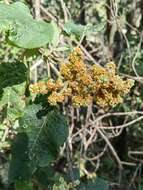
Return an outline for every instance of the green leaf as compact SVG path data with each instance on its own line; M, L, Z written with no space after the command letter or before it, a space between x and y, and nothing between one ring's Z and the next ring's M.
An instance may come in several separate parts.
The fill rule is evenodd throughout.
M22 108L25 107L21 105L22 106L21 109L19 104L19 108L18 106L16 107L10 108L12 107L8 108L7 109L7 118L12 121L14 121L19 118L22 117Z
M139 184L139 186L138 190L143 190L143 184Z
M7 104L16 105L20 107L22 106L23 108L22 104L23 100L22 102L22 97L19 97L23 95L24 95L25 87L25 83L21 83L23 84L12 86L13 87L8 87L3 90L3 94L1 95L0 104L1 107ZM20 91L19 87L20 88L23 87L23 89L20 93Z
M87 27L80 24L76 24L72 21L67 21L69 22L65 23L64 27L64 31L69 35L73 34L79 37L85 32L86 28Z
M33 104L34 105L30 105L26 107L23 111L23 116L19 121L21 127L26 129L27 132L31 132L32 127L36 128L34 129L40 128L43 121L44 120L37 117L37 113L42 109L42 106L41 105L37 105Z
M27 76L27 69L24 64L19 62L14 62L16 63L1 63L0 66L0 107L8 106L7 107L7 116L10 120L14 120L20 117L22 113L22 111L25 105L24 99L23 99L25 92Z
M70 21L66 22L64 26L64 31L69 35L74 35L78 37L82 37L80 36L85 35L90 31L94 29L93 28L90 24L88 25L75 24L71 19Z
M47 136L52 145L58 148L59 147L65 143L63 142L65 142L68 135L68 129L67 120L66 122L65 118L59 111L55 110L53 111L52 111L48 114L47 119Z
M51 42L55 47L58 45L60 38L60 30L54 22L51 22L52 27L54 32L53 33L53 38Z
M52 189L48 187L50 186L51 188L54 183L55 183L56 179L56 173L53 167L49 166L48 167L38 168L35 173L34 176L36 180L40 184L42 188L45 188ZM43 177L44 175L44 179Z
M26 81L27 79L27 70L26 66L23 63L19 62L8 63L10 62L6 63L1 63L0 66L0 93L4 88L8 87L12 87L11 86L20 84Z
M23 117L21 118L19 122L21 127L25 130L29 138L29 154L33 167L37 166L44 167L49 165L49 163L55 159L58 153L59 147L65 142L68 135L68 128L67 123L64 117L59 112L55 110L53 111L49 111L46 116L41 116L42 109L42 105L29 105L24 111Z
M8 38L13 44L18 46L21 47L29 49L36 48L46 45L48 43L52 43L54 40L54 38L58 38L57 36L58 30L55 29L55 24L47 23L43 21L37 21L33 19L27 6L21 2L17 2L10 5L4 4L0 4L0 30L8 31Z
M9 182L12 183L18 180L27 180L29 179L31 175L31 171L29 163L28 150L28 135L27 137L26 133L18 133L12 145L11 151L12 155L11 162L10 161L9 176Z
M32 183L27 182L29 181L16 181L15 186L15 190L33 190L33 186Z
M91 180L87 180L87 182L85 183L81 183L78 188L78 190L109 190L109 183L106 181L98 177L96 177L96 178Z
M1 63L0 66L0 107L5 107L6 109L6 117L12 121L14 121L20 117L21 117L23 109L25 106L24 96L25 92L27 76L27 69L24 64L19 62L14 62L16 63Z

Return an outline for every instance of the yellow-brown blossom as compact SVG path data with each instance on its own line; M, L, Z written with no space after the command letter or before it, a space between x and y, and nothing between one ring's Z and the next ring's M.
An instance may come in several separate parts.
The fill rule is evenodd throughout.
M50 91L56 90L60 90L63 86L63 84L61 80L54 81L53 79L49 79L47 83L47 89Z
M62 63L64 64L61 65L60 72L62 76L63 76L65 80L72 80L72 76L71 71L67 64Z
M37 94L47 94L48 92L47 86L45 82L40 82L30 85L30 89L32 93Z
M116 75L116 67L114 63L112 62L110 63L108 63L105 68L103 68L100 66L96 66L94 65L92 69L92 75L95 81L92 86L95 98L97 104L101 106L109 106L107 105L113 106L123 101L123 96L129 92L131 87L133 86L133 80L129 79L128 80L124 80L118 75Z
M73 104L75 107L84 106L88 106L92 101L92 97L89 95L88 95L85 97L81 95L74 95L76 96L72 96L72 100Z
M32 93L50 94L48 97L48 101L51 105L55 105L58 103L63 102L66 97L71 99L74 106L86 106L94 100L98 105L103 106L113 106L123 101L123 97L128 93L133 85L133 80L129 79L124 81L120 76L116 74L116 66L113 62L107 63L105 67L102 67L98 65L94 65L88 69L83 60L83 55L80 48L75 48L73 52L69 56L68 61L70 62L61 64L60 71L60 75L58 80L51 79L46 82L40 82L30 86Z
M63 94L55 92L54 90L48 98L48 102L52 105L57 105L57 103L59 103L63 102L65 97L64 96Z

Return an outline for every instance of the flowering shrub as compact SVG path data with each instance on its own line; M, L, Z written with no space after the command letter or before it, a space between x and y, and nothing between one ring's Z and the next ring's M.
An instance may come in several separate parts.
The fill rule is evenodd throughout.
M137 17L133 20L134 26L125 22L124 17L134 17L128 10L128 6L122 6L128 3L131 10L131 2L113 1L89 1L41 0L29 1L1 0L0 5L0 124L0 189L25 190L109 190L109 185L114 186L114 184L121 185L121 181L129 183L128 178L132 178L128 190L133 183L133 187L142 188L141 180L142 154L142 137L143 133L141 120L143 119L142 104L142 69L137 69L142 63L142 36L135 23ZM140 146L138 151L131 151L136 144ZM71 18L75 20L82 24L76 24ZM115 175L118 170L120 175ZM136 129L131 128L133 124ZM139 14L137 0L137 10ZM139 64L135 65L137 60ZM91 22L86 25L87 21Z

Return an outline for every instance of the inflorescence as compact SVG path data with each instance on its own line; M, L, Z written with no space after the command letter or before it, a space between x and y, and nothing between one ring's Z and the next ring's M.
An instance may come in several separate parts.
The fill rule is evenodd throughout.
M48 101L51 105L55 105L64 101L65 99L70 98L74 106L88 106L91 102L95 101L98 105L103 106L113 106L123 101L123 97L129 92L134 83L134 81L130 79L124 80L118 75L116 73L116 67L113 62L107 63L105 67L102 67L98 65L94 65L89 68L87 67L83 60L83 54L78 46L69 56L69 62L61 64L60 70L60 74L57 80L53 80L51 77L47 82L40 82L30 85L30 89L32 93L39 94L48 94Z

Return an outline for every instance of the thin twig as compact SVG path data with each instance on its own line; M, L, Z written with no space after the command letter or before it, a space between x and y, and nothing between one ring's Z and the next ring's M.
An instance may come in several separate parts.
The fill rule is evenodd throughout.
M40 0L35 0L35 17L38 21L39 20L41 19L40 10Z

